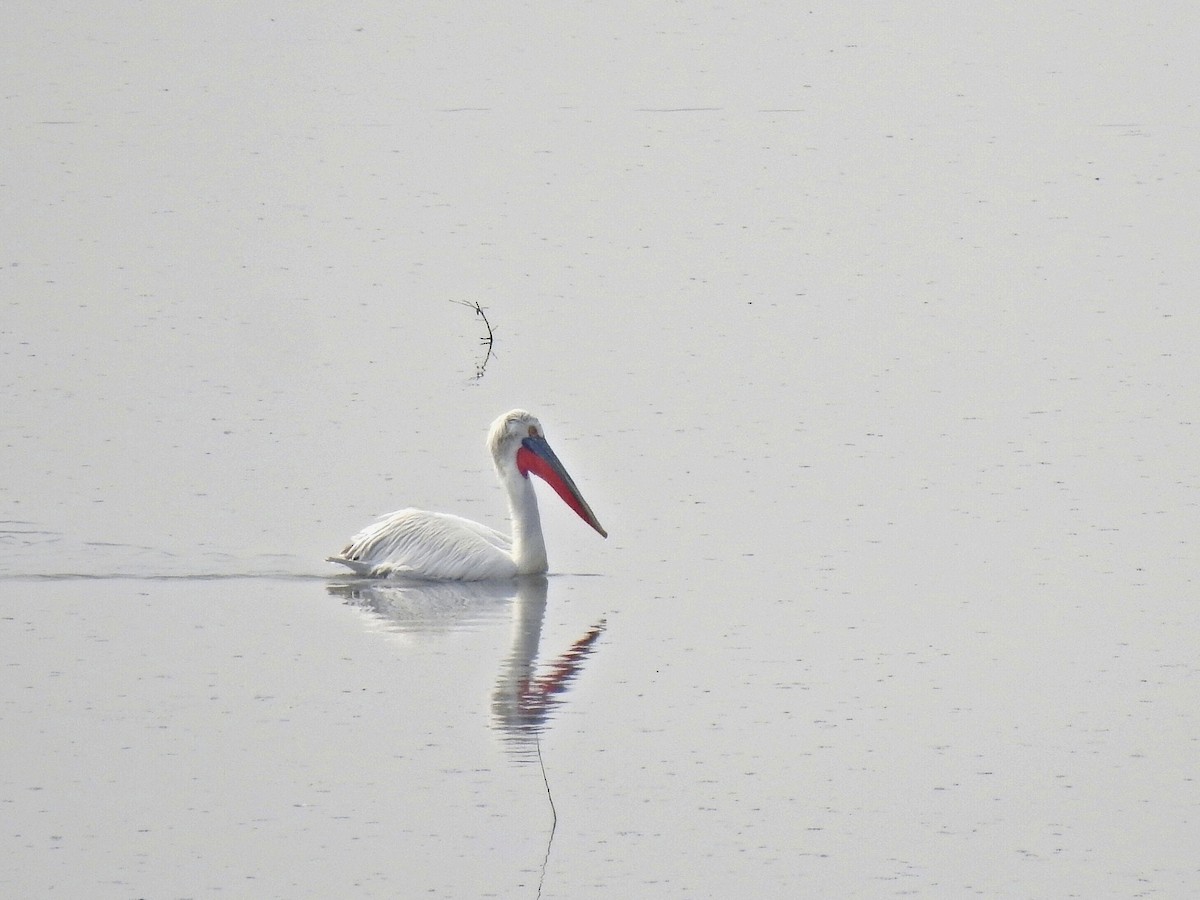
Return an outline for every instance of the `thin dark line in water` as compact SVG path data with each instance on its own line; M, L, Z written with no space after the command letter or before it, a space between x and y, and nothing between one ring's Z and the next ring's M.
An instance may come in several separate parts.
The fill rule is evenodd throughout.
M552 823L538 885L537 896L540 900L554 836L557 825L557 814L545 769L540 748L540 736L535 733L535 746L543 780L552 814Z
M0 573L0 581L59 581L82 580L181 581L262 580L287 581L326 581L338 576L310 575L291 573L200 573L178 574L148 573L65 573Z
M422 579L386 578L373 578L356 576L348 572L339 572L331 574L303 574L291 572L223 573L185 573L181 574L117 572L99 573L69 572L12 572L0 574L0 582L43 581L234 581L240 580L314 582L369 584L435 584L439 582ZM549 577L583 578L604 577L601 573L550 573ZM476 582L462 582L469 585Z

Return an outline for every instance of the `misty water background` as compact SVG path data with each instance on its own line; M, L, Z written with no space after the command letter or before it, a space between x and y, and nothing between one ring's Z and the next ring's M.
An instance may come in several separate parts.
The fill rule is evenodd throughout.
M1200 12L1163 2L1084 11L1058 2L992 10L904 3L850 9L838 5L176 4L166 8L56 2L14 11L0 39L0 400L0 810L0 891L13 896L1088 896L1184 896L1200 887L1197 556L1200 137ZM490 588L361 584L322 561L371 518L409 504L504 525L504 506L483 443L489 421L514 405L533 410L611 537L604 542L543 490L550 578ZM496 338L481 378L483 322L465 303L484 306Z

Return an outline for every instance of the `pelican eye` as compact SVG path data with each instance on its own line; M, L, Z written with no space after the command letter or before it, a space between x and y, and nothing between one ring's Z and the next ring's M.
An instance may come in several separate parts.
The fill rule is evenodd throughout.
M528 430L529 437L538 437L539 435L538 430L536 426L530 426Z

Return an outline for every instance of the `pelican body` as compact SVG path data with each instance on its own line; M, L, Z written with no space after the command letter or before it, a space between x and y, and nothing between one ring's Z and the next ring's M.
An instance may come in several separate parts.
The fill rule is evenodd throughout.
M589 525L604 537L608 536L546 440L540 421L524 410L513 410L497 418L490 427L488 444L499 481L506 491L512 526L512 536L459 516L407 508L383 517L356 534L339 555L327 558L367 577L405 577L438 580L485 580L546 573L548 561L531 473L543 479Z

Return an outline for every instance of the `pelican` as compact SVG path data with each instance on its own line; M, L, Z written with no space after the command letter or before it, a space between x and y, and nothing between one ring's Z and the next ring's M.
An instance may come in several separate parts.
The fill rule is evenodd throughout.
M357 533L339 555L327 559L346 566L367 578L396 576L437 580L485 580L546 573L548 564L537 502L530 473L540 476L589 525L604 537L608 536L548 443L539 420L525 410L513 410L498 417L491 425L488 443L498 478L506 491L512 526L512 537L473 521L453 515L408 508L387 515Z

